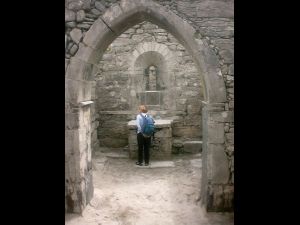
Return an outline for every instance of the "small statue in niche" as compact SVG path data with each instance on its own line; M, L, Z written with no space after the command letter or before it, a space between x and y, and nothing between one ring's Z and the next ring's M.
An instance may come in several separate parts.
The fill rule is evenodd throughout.
M158 71L156 66L152 65L145 70L146 80L146 90L149 91L149 90L151 91L160 90L165 88L162 79L159 79L158 75Z

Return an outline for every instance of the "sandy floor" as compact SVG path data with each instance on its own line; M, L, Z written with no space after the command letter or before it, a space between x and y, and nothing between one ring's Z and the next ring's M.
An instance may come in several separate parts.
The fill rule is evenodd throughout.
M201 160L200 155L176 157L170 161L164 162L151 162L150 167L139 167L133 164L136 162L131 160L125 155L120 154L102 155L94 156L94 198L86 208L81 216L73 214L66 214L66 225L233 225L233 213L206 213L200 206L199 200L201 171Z

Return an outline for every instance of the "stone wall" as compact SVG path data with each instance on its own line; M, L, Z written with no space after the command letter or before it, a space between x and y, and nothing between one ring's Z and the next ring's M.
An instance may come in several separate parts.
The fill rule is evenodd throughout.
M143 77L145 74L135 74L130 67L133 62L131 60L134 50L143 43L149 43L156 47L167 46L169 50L168 54L173 56L171 60L166 60L162 55L156 60L156 64L160 64L164 61L169 64L168 71L159 70L159 75L165 84L165 89L161 93L163 96L163 103L159 106L153 107L149 106L151 113L157 118L174 118L173 135L177 140L177 149L179 143L188 140L197 140L201 139L201 102L203 99L203 89L200 75L191 57L182 45L170 34L156 25L148 22L143 22L131 28L118 37L108 48L97 66L98 70L95 75L96 84L97 109L100 114L99 120L98 135L101 145L108 147L123 147L128 144L127 139L126 125L128 121L133 118L137 112L137 108L140 103L137 95L131 95L141 88L141 84L131 84L134 76ZM153 50L146 61L155 61L157 51ZM146 57L146 54L141 54L137 60L141 58Z

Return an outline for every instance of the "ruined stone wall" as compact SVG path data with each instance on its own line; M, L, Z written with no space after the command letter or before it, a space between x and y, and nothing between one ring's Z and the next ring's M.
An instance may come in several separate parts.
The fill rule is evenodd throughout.
M131 28L118 37L107 49L98 65L98 70L95 77L97 83L96 88L96 107L100 115L99 118L98 136L100 141L100 145L110 147L123 147L127 145L128 134L126 126L128 121L134 118L137 111L138 104L131 104L133 98L137 99L137 96L132 96L130 92L134 92L139 88L139 85L131 87L131 81L134 71L129 70L134 51L139 44L152 42L159 43L167 46L170 52L173 56L172 61L172 65L169 71L165 71L168 75L163 74L160 70L158 76L169 76L165 80L167 88L163 93L166 100L159 109L149 107L155 118L158 116L163 119L168 118L174 118L173 131L173 137L179 139L176 142L178 148L179 143L188 140L197 140L201 139L201 100L203 100L203 87L199 73L191 57L185 49L173 36L157 26L148 22L143 22ZM154 52L150 52L153 53L149 60L153 60L155 56ZM159 63L165 59L157 59Z

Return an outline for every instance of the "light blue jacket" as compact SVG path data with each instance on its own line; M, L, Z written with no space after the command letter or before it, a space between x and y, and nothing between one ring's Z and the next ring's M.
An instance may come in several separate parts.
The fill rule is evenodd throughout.
M142 128L144 124L144 120L140 114L138 114L136 118L137 132L137 133L141 133L142 132ZM146 117L150 116L150 117L152 116L145 114L147 113L141 113L142 115Z

